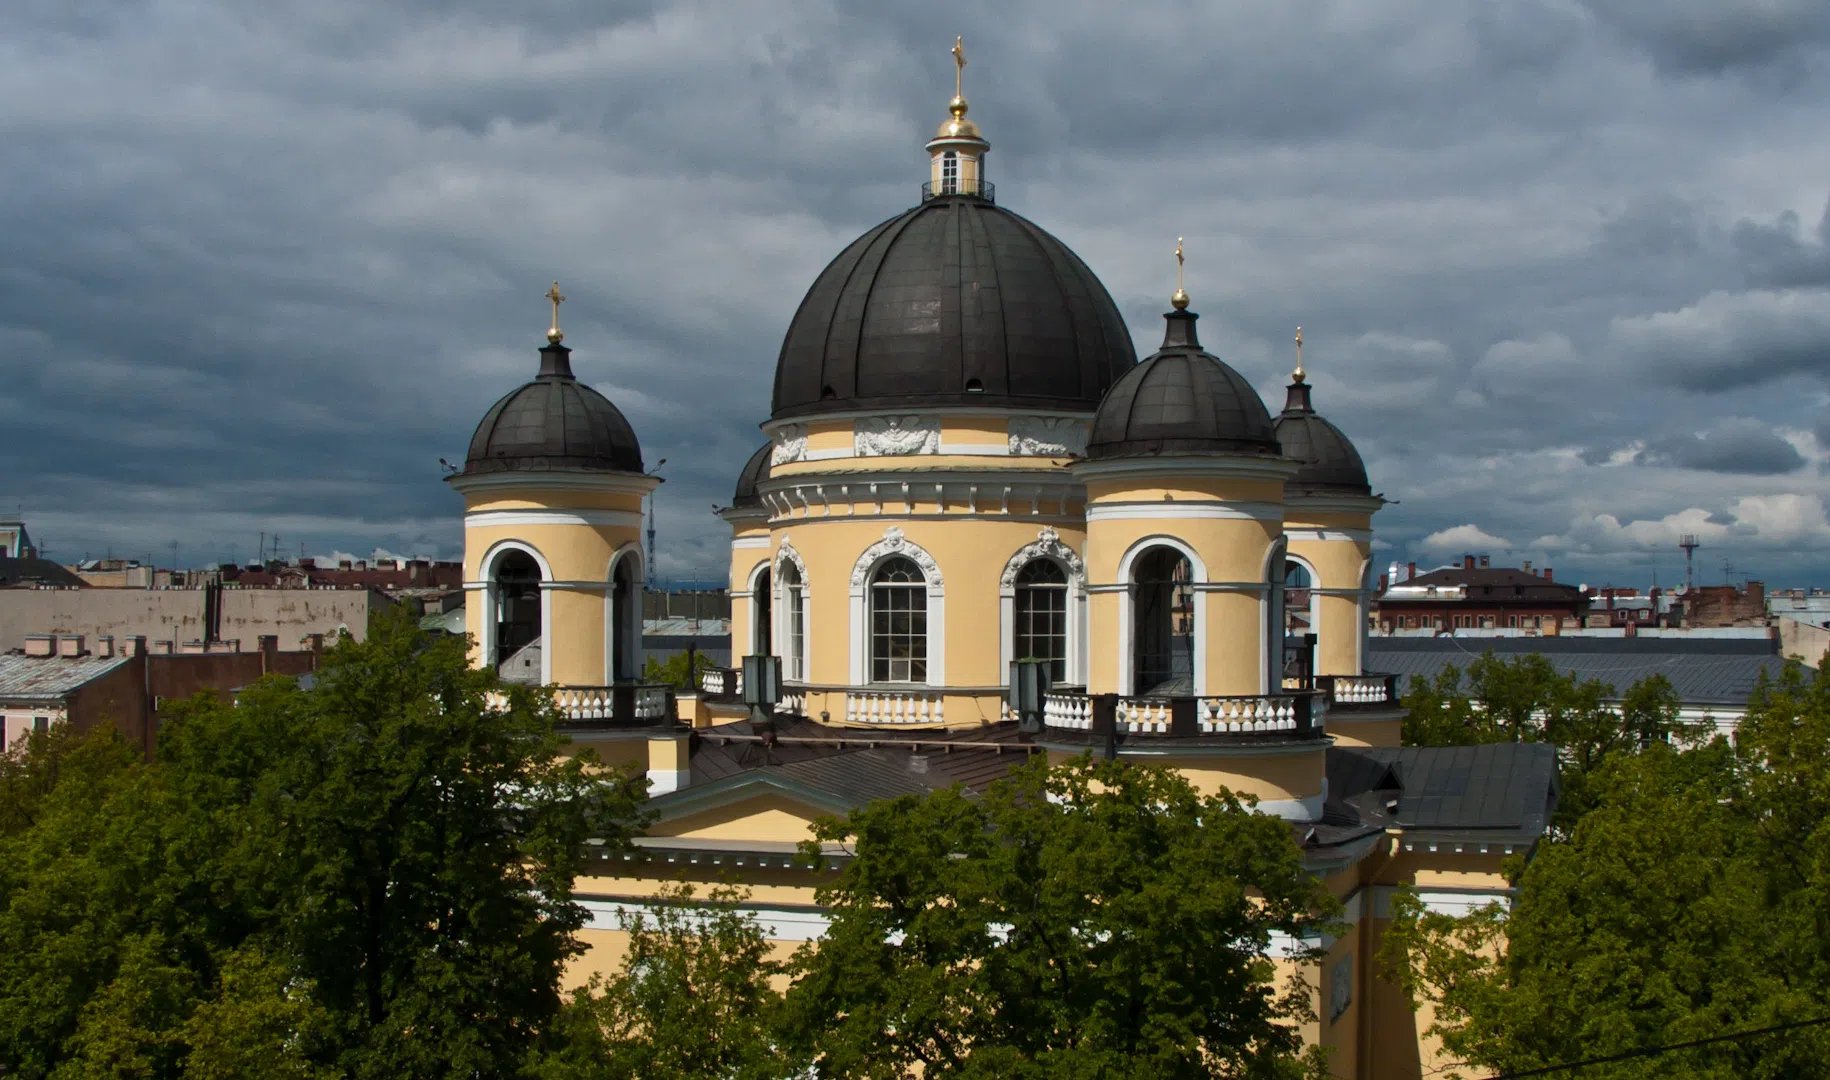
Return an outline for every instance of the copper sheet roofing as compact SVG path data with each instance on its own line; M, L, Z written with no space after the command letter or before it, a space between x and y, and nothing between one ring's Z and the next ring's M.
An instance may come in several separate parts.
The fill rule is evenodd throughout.
M128 663L128 657L35 657L7 654L0 656L0 700L59 700L90 682Z

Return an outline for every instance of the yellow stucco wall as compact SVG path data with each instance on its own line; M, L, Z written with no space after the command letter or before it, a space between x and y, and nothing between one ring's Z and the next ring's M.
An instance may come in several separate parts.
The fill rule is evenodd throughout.
M632 556L639 635L640 523L643 492L658 482L638 477L605 475L602 488L588 488L589 478L568 477L566 485L543 486L542 474L509 477L512 488L484 488L465 492L466 515L525 512L528 519L507 524L483 523L467 518L464 569L466 582L483 583L489 570L483 563L507 541L527 546L545 566L547 582L541 594L550 633L541 643L551 684L597 686L610 683L606 631L611 563L620 551ZM478 588L466 604L466 628L475 640L473 662L483 663L482 649L494 629L484 624L494 615L486 590ZM555 516L576 510L581 518L606 514L626 517L628 521L611 524L585 524ZM639 639L633 646L639 661Z

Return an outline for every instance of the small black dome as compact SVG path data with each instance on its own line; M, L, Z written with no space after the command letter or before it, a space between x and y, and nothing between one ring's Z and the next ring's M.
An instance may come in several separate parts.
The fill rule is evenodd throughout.
M1201 349L1195 331L1196 314L1186 311L1169 312L1163 348L1138 364L1112 387L1099 406L1089 441L1088 458L1095 459L1148 455L1207 454L1280 454L1269 412L1251 385L1227 364Z
M615 405L594 389L577 381L569 367L569 349L557 343L541 348L542 362L537 377L498 400L488 411L473 434L463 472L473 474L512 471L609 471L637 473L644 472L640 445L631 426Z
M977 196L944 196L932 199L866 232L827 266L808 291L784 339L774 383L773 418L780 419L859 409L932 406L1015 407L1091 412L1107 388L1135 363L1135 353L1122 317L1100 281L1070 249L1034 224Z
M762 506L757 485L769 478L772 462L773 441L763 444L748 460L739 475L732 503L733 508L756 507Z
M1362 459L1349 439L1332 423L1315 413L1311 401L1311 387L1301 381L1289 384L1285 408L1276 421L1275 430L1285 455L1302 463L1299 471L1286 482L1286 491L1293 494L1306 492L1340 494L1371 495L1370 486Z

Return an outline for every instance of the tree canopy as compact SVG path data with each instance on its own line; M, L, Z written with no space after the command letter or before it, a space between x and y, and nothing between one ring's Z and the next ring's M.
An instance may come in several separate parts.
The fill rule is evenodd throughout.
M1180 775L1165 769L1081 758L1052 769L1037 759L973 799L957 789L873 804L817 828L818 841L846 845L852 856L817 897L832 919L825 940L798 953L785 1005L784 1038L814 1059L819 1077L933 1077L1274 1077L1320 1075L1319 1053L1303 1051L1296 1023L1310 1017L1308 989L1275 974L1274 940L1290 945L1322 932L1335 908L1329 895L1304 870L1300 853L1283 821L1251 811L1232 795L1200 796Z
M513 1074L562 1008L558 982L584 916L570 892L586 837L621 843L640 821L638 785L562 751L550 706L540 694L468 667L463 639L427 639L406 618L379 620L368 641L337 644L306 690L293 679L266 679L230 702L202 696L166 711L155 760L147 762L111 732L54 729L0 762L0 1072L23 1077L217 1077L239 1076L434 1077Z
M1830 673L1806 678L1795 668L1756 692L1733 746L1721 739L1689 749L1653 741L1640 753L1606 755L1587 777L1589 808L1567 831L1546 841L1528 864L1513 867L1519 896L1509 913L1497 906L1460 918L1427 912L1415 897L1400 897L1384 955L1414 994L1435 1004L1435 1028L1447 1050L1472 1066L1463 1075L1532 1068L1830 1016ZM1814 1028L1584 1069L1583 1078L1823 1076L1830 1029ZM1651 694L1627 711L1665 709Z

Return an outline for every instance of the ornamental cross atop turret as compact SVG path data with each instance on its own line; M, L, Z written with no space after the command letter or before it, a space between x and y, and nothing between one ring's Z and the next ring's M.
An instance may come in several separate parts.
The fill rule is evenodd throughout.
M963 96L963 69L967 62L963 48L963 36L956 36L956 42L951 51L956 63L956 98Z
M547 335L549 342L556 344L562 340L564 336L558 325L559 307L567 298L560 293L556 279L549 290L544 295L552 304L552 323Z

